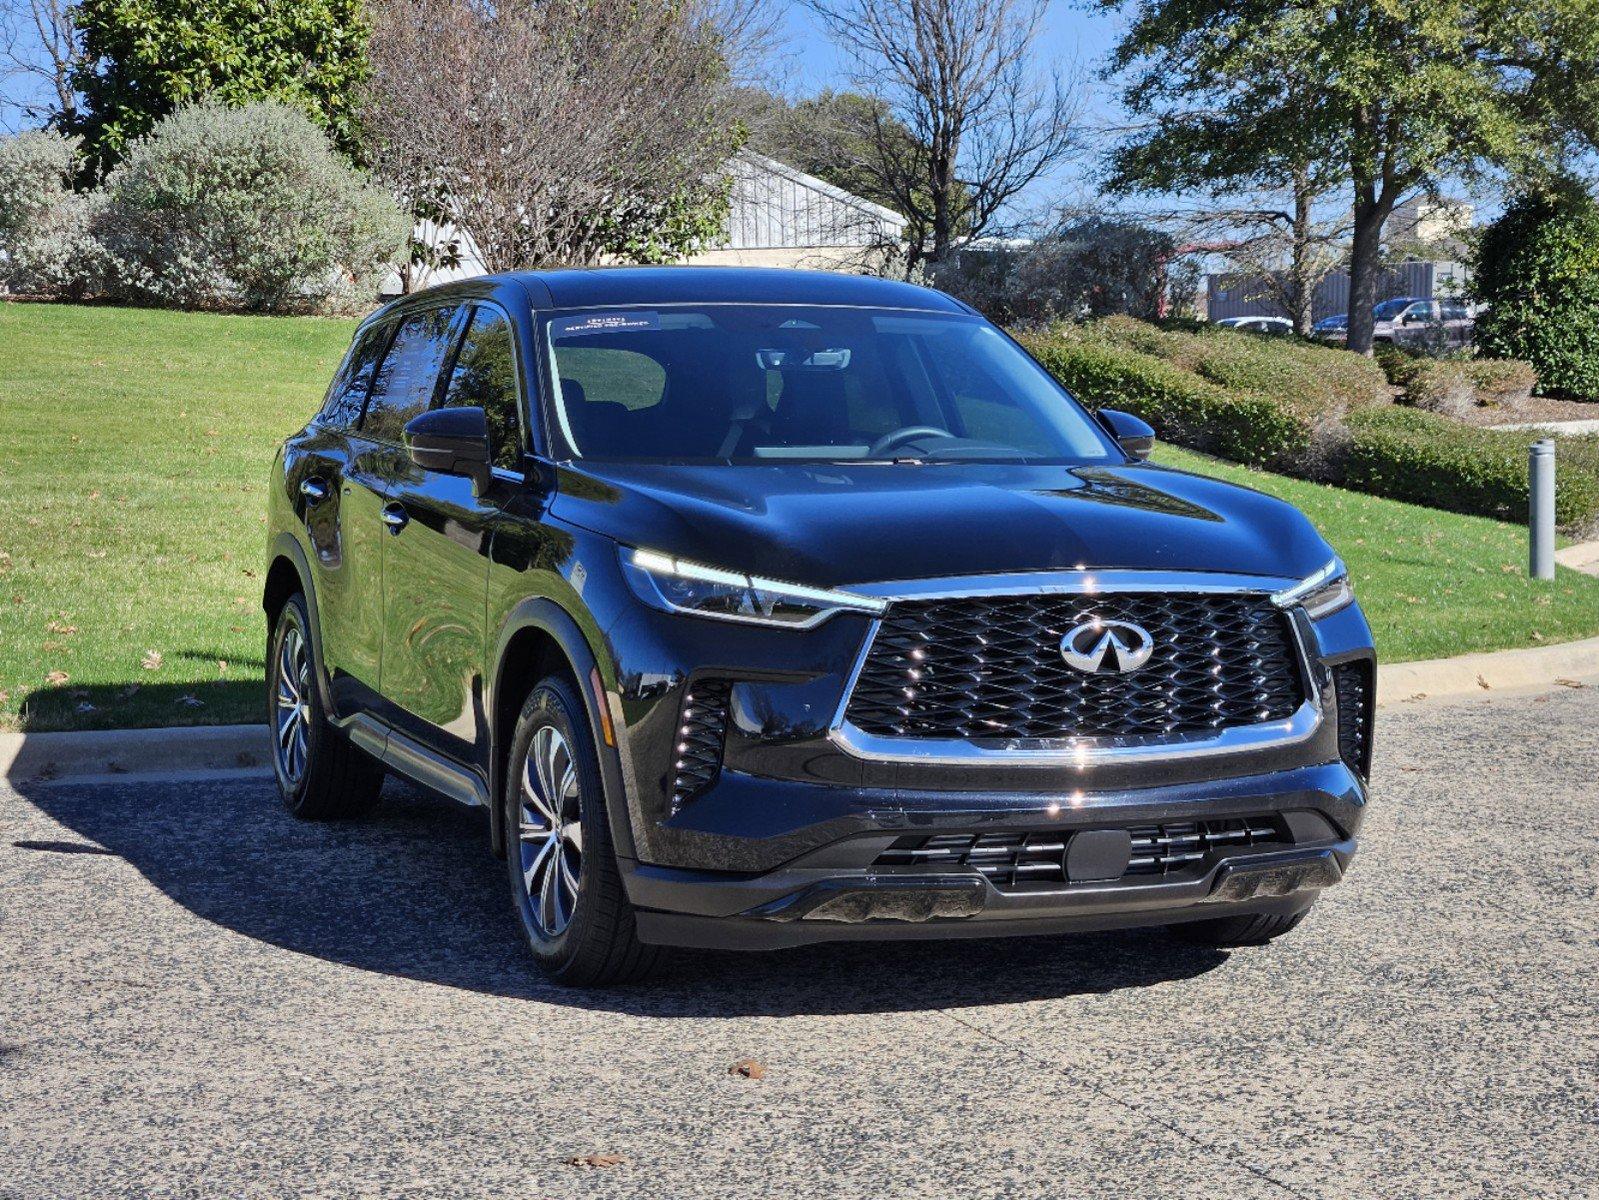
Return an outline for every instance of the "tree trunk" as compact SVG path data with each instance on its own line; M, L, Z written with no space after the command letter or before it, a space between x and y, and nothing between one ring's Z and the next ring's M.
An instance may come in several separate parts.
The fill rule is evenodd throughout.
M1301 336L1310 337L1313 322L1314 282L1312 278L1312 213L1312 197L1304 172L1296 172L1294 193L1294 223L1291 248L1290 279L1291 317L1295 333Z
M1354 227L1350 263L1350 279L1347 348L1370 357L1373 348L1374 310L1377 298L1381 235L1390 204L1384 204L1369 195L1357 198L1354 213Z

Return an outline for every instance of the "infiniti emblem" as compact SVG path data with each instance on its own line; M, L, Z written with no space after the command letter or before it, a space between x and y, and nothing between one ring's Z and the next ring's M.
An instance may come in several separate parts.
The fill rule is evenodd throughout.
M1059 647L1067 664L1077 670L1088 674L1105 673L1130 673L1146 665L1155 650L1154 639L1144 628L1128 622L1094 619L1078 625L1067 632Z

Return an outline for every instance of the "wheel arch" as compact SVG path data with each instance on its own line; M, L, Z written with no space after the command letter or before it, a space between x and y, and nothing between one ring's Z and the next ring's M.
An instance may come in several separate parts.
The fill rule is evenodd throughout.
M298 592L304 596L309 620L309 632L315 668L313 673L324 711L332 714L331 693L326 673L318 610L312 574L303 549L290 533L282 532L271 543L268 569L262 591L262 606L267 626L268 652L277 617L291 596Z
M491 837L494 853L503 854L506 848L503 796L506 759L522 703L535 684L550 673L568 673L579 697L599 759L613 844L620 857L633 858L633 842L620 757L615 740L615 727L608 709L602 713L600 704L608 705L596 654L573 616L554 601L544 597L525 599L509 613L498 636L486 689L485 713L489 727L489 760Z

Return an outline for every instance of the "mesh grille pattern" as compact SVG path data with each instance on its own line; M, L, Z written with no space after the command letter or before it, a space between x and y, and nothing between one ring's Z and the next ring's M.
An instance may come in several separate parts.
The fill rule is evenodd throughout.
M697 679L690 684L684 698L676 745L675 769L671 811L675 813L686 803L712 784L720 772L727 722L731 683L724 679Z
M1187 734L1287 718L1303 700L1287 617L1264 597L1205 593L1103 595L1023 595L894 602L888 611L861 671L846 715L861 730L881 736L944 738L1037 738ZM1067 665L1059 648L1067 631L1095 618L1136 623L1154 638L1155 650L1147 665L1135 672L1086 674Z
M1337 706L1340 757L1354 771L1364 778L1369 768L1371 721L1371 702L1369 682L1369 668L1363 663L1348 663L1334 668L1334 683Z
M978 870L1002 891L1017 891L1047 885L1066 885L1065 858L1070 835L1066 832L979 834L950 834L921 838L902 838L877 858L876 866L963 866ZM1163 876L1203 867L1213 852L1256 846L1277 847L1291 844L1287 832L1274 817L1249 817L1129 827L1133 854L1124 876Z

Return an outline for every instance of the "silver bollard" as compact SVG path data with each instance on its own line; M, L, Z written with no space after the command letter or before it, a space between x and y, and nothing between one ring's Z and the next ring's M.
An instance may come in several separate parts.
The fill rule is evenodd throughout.
M1530 558L1529 571L1532 578L1552 581L1555 577L1555 517L1556 449L1554 440L1547 438L1531 444L1529 458L1530 500Z

